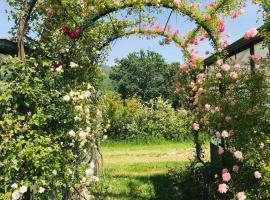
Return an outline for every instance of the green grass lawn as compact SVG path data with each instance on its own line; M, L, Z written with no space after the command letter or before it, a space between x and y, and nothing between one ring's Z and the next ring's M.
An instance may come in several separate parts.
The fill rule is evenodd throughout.
M164 143L151 145L149 144L142 145L123 143L112 143L106 144L101 148L104 159L104 185L106 186L108 195L107 199L116 200L137 200L158 199L163 200L170 199L169 194L169 189L170 181L167 173L169 168L181 167L189 162L189 160L193 158L193 150L192 143L182 143L162 142Z

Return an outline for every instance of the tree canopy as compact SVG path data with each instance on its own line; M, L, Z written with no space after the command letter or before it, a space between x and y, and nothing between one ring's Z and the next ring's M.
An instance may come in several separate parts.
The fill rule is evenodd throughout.
M177 63L172 64L168 64L162 56L158 53L151 51L142 51L130 53L127 57L116 61L116 65L112 69L110 77L114 82L116 86L116 90L125 98L136 95L140 96L144 101L147 101L154 98L161 96L168 99L173 99L174 93L176 74L175 72Z

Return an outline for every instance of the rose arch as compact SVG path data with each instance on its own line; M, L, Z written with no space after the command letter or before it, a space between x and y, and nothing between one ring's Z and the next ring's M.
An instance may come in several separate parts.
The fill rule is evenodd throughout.
M99 64L107 53L107 48L113 40L131 35L146 35L146 37L154 37L163 36L165 43L175 42L181 49L185 58L185 63L181 64L178 71L179 80L176 86L176 91L193 114L193 123L194 139L196 150L196 161L207 168L207 164L202 160L202 145L199 139L199 132L202 130L206 132L212 131L220 134L221 141L219 152L224 170L217 175L218 191L225 194L229 188L228 183L231 179L231 175L226 167L231 165L224 159L229 155L233 155L234 172L238 173L239 168L242 164L243 154L239 149L235 149L234 144L242 144L239 138L233 137L243 130L237 122L233 125L232 120L240 118L234 113L238 108L234 108L239 99L239 108L246 107L249 113L259 115L264 113L257 113L255 108L263 107L263 104L258 104L254 101L246 103L238 95L259 97L256 92L264 90L260 88L245 89L250 86L253 79L261 83L264 75L259 73L254 79L253 74L243 74L237 71L239 67L237 63L225 64L225 47L222 37L225 27L223 17L240 7L244 1L234 0L221 0L211 3L203 10L200 4L192 1L180 0L123 0L69 1L44 1L32 0L28 3L9 1L26 12L18 13L18 38L19 58L25 65L30 62L25 58L24 45L24 38L27 32L34 27L40 37L39 42L28 36L26 38L29 44L35 46L36 52L54 68L44 72L50 72L56 88L64 87L62 94L65 102L78 113L75 117L76 127L66 127L73 130L68 131L67 142L76 141L65 147L67 152L74 154L75 158L69 168L63 167L63 174L59 175L59 180L64 181L68 178L76 176L76 180L69 184L67 183L61 189L64 193L65 198L76 199L90 198L91 194L88 181L97 169L93 160L97 159L94 155L101 139L100 135L93 133L91 127L97 127L102 122L100 112L96 112L100 120L92 122L89 108L89 101L93 104L92 95L94 89L88 82L95 78L95 66ZM186 36L182 36L177 32L167 27L168 23L163 27L148 19L152 16L143 9L147 7L171 9L171 13L176 12L187 17L196 24L196 28L188 32ZM202 57L188 49L193 45L197 45L207 37L217 53L217 62L212 74L207 74ZM117 13L129 8L139 15L136 23L126 19L117 18ZM243 188L235 186L238 190L232 191L233 197L244 196ZM45 183L34 180L27 180L27 184L34 186ZM10 189L5 195L15 194L16 190ZM43 22L35 27L32 22ZM43 74L44 68L39 69L39 74ZM239 82L243 85L244 89L238 87ZM226 141L228 137L232 137L232 141ZM265 159L265 155L261 155L261 160ZM57 172L53 171L53 175L57 176ZM80 51L80 56L74 56ZM266 166L258 165L261 169ZM39 64L32 63L32 67ZM74 172L70 170L73 166ZM230 116L229 112L235 115ZM230 109L226 108L231 105ZM58 82L62 81L62 85ZM224 100L226 98L231 101Z

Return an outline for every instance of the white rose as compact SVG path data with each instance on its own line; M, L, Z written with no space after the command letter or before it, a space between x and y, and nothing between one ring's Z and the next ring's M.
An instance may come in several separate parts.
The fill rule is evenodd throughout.
M96 176L93 176L92 179L93 181L98 182L99 180L100 179Z
M72 137L75 137L76 135L76 133L72 130L67 133Z
M83 139L87 136L87 133L83 131L80 131L79 136L82 140Z
M63 69L63 66L61 65L55 69L57 72L62 73L63 71L62 67Z
M95 166L94 162L91 162L90 164L90 168L94 169L95 167Z
M27 187L26 186L22 186L19 188L19 192L23 194L23 193L27 192Z
M21 194L20 194L19 190L15 190L12 194L12 199L14 200L18 200L20 198Z
M70 67L73 68L78 68L79 66L79 65L73 62L70 62Z
M52 171L53 175L57 175L57 170L53 169L55 170Z
M70 101L71 97L68 95L66 95L63 97L64 101Z
M92 168L88 168L88 170L87 168L85 172L87 176L91 176L94 175L94 170Z
M224 130L223 130L221 134L222 137L225 138L229 137L229 135L228 131Z
M38 192L40 193L44 193L45 189L46 188L40 187Z
M18 184L16 183L15 183L11 185L12 188L17 189L18 188Z
M85 98L89 98L91 96L91 92L87 90L87 91L84 92L84 96Z

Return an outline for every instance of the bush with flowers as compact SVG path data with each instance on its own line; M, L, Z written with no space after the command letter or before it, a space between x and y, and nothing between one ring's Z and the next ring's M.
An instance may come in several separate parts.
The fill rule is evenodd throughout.
M197 160L206 167L199 170L202 177L201 181L198 181L198 187L206 191L207 199L236 199L240 200L251 199L269 199L270 173L269 169L270 163L269 155L270 151L269 145L270 137L269 131L270 115L269 102L270 98L269 91L269 78L266 71L269 67L269 60L260 58L255 60L251 55L249 64L241 65L234 61L223 59L219 59L208 74L202 72L199 64L193 69L189 62L183 67L180 66L179 71L180 80L177 87L180 95L183 99L188 98L189 106L194 112L193 126L195 142L197 146ZM201 145L197 139L198 135L202 133L209 133L210 137L216 137L220 142L216 151L220 158L221 164L220 172L216 174L211 173L211 168L205 163L200 158ZM172 172L173 177L184 177L195 169L192 167L191 169ZM189 181L185 179L180 181L173 179L179 191L178 196L183 194L182 182ZM251 38L258 34L258 31L251 30L244 35L250 35L247 39ZM189 79L183 79L188 74ZM209 170L207 174L205 168ZM204 180L208 180L206 185Z
M219 185L218 190L222 197L245 199L244 196L251 199L266 199L270 197L270 193L266 190L269 186L269 165L270 161L268 156L270 152L269 143L270 140L269 129L270 122L269 117L269 84L267 80L265 69L266 70L268 63L260 61L256 63L256 69L250 70L250 65L242 66L236 63L231 63L225 64L221 63L217 63L214 73L209 76L205 84L209 87L201 97L200 108L200 112L202 116L200 124L205 127L210 127L206 129L215 135L221 142L218 150L222 163L222 172L215 177ZM220 73L221 77L216 75Z
M73 198L87 198L91 196L91 185L94 185L97 180L96 168L92 150L98 148L99 141L103 139L103 134L106 124L103 120L102 116L102 112L99 108L95 89L89 84L83 85L79 88L71 90L63 85L58 72L47 70L45 74L41 69L51 69L52 62L38 61L33 58L27 59L25 65L16 58L11 57L1 62L0 99L0 111L1 137L0 150L1 154L0 163L0 177L1 181L0 188L0 199L14 199L29 198L34 195L36 199L46 199L49 195L59 200L64 196L73 196Z

